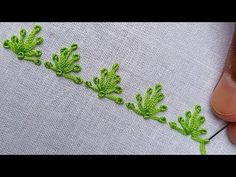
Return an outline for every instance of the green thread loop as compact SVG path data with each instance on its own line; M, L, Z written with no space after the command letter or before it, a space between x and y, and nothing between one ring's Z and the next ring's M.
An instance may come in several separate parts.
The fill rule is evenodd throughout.
M183 135L188 136L190 135L192 140L193 140L200 143L200 151L202 155L204 155L206 154L206 150L205 145L210 142L209 141L208 139L205 139L199 136L205 135L207 134L207 130L205 129L201 129L202 124L205 122L205 117L198 114L201 112L201 107L200 105L196 105L195 108L195 110L193 114L189 111L186 111L185 115L185 119L181 116L178 117L178 121L180 125L180 127L178 126L176 122L169 122L170 127Z
M41 37L37 37L36 39L36 36L41 30L42 29L40 25L35 25L33 29L26 39L26 34L27 34L26 30L23 27L20 31L20 36L19 38L15 35L12 36L11 39L5 40L3 44L3 47L7 49L9 49L16 54L17 58L20 60L24 60L32 62L36 65L41 65L41 61L40 58L42 54L43 53L39 50L35 50L36 46L37 46L43 43L43 38Z
M53 54L52 58L53 62L47 61L44 64L46 68L51 70L55 72L58 77L63 77L73 81L74 83L78 84L82 84L83 82L82 78L72 73L77 73L81 71L81 66L74 63L80 60L80 55L78 54L71 54L78 48L77 44L73 44L68 48L64 48L60 49L60 56L56 55L58 54Z
M148 88L144 97L140 94L137 94L136 97L137 102L137 106L135 106L135 104L131 102L126 103L127 108L131 110L137 114L141 116L145 119L151 119L157 121L161 123L166 123L166 117L157 117L156 115L161 112L166 112L168 108L166 105L161 105L158 107L157 108L158 103L162 101L164 99L164 95L161 91L162 87L161 84L157 84L154 90L152 88Z
M96 92L97 92L99 98L106 98L111 100L120 105L124 104L124 102L123 98L113 94L121 94L123 90L118 84L121 82L121 78L117 73L117 72L119 68L119 64L113 64L111 69L110 72L107 68L103 68L101 71L101 75L100 78L96 77L93 78L93 81L86 81L85 84L86 87Z

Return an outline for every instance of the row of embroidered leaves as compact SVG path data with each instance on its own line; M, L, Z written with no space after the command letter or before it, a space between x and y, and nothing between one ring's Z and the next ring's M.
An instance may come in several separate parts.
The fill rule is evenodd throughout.
M80 60L80 54L71 54L78 49L77 44L73 44L68 48L64 48L60 49L60 55L53 54L52 58L53 62L47 60L44 64L46 68L51 70L55 72L57 76L66 78L72 81L77 84L83 84L84 82L85 87L90 89L96 92L99 98L106 98L111 100L120 105L122 105L125 103L126 107L145 119L151 119L159 122L165 124L167 121L165 116L158 117L157 114L162 112L162 113L167 111L167 106L163 105L157 106L165 97L161 91L162 87L161 84L157 84L154 89L149 87L143 97L140 93L136 95L137 106L131 102L126 103L122 97L118 96L118 94L121 94L123 90L119 85L121 81L121 77L117 73L119 68L119 64L113 64L111 70L104 68L101 70L101 74L100 78L95 76L92 81L85 81L79 76L75 74L81 71L81 66L75 63ZM26 39L26 30L22 28L20 31L20 39L15 35L12 36L10 40L4 41L3 46L8 49L12 50L16 55L18 59L32 62L36 65L41 65L41 61L40 58L43 53L39 50L35 50L36 46L37 46L43 43L43 37L35 37L42 29L40 25L36 25ZM201 154L206 154L205 144L206 144L210 141L199 136L207 134L207 130L201 129L201 125L205 122L205 117L200 115L201 109L200 105L196 105L195 110L193 114L188 110L185 114L185 120L182 116L178 117L178 121L181 127L177 126L176 122L169 122L170 127L183 135L187 136L190 135L193 140L200 143L200 150Z

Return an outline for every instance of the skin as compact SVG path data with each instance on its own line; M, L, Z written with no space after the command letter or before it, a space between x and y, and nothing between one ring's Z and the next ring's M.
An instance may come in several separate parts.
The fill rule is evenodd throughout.
M232 40L230 48L227 55L224 68L220 78L213 91L211 99L211 105L213 113L218 117L224 120L225 121L229 122L229 127L228 125L227 130L229 138L233 144L236 144L236 30L235 31ZM235 24L235 29L236 29L236 25Z

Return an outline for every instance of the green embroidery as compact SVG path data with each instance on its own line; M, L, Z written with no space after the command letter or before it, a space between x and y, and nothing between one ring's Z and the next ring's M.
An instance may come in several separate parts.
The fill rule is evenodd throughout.
M201 112L201 107L200 105L196 105L195 108L195 110L193 114L189 111L188 110L185 114L185 119L181 116L178 117L178 121L181 126L181 128L177 126L176 122L170 122L169 124L171 128L186 136L191 135L191 139L195 141L200 143L200 150L201 154L205 155L206 153L205 144L209 143L209 140L207 139L202 138L199 136L207 134L207 130L205 129L201 129L201 125L205 122L205 117L198 114Z
M12 36L10 40L4 40L3 47L10 50L15 53L18 59L23 60L30 61L37 65L41 64L40 58L43 53L39 50L35 50L36 46L42 44L44 38L35 36L41 31L41 25L36 25L26 39L26 33L27 33L25 29L21 29L19 38L15 35ZM139 94L136 95L137 105L131 102L126 103L127 108L131 110L137 114L145 119L151 119L162 123L166 123L166 116L158 117L157 114L163 112L167 112L167 106L163 105L157 106L165 97L161 91L162 87L161 84L156 84L154 91L152 88L148 88L144 97L144 98ZM114 64L110 71L104 67L101 71L101 78L95 77L94 76L93 81L86 81L85 86L93 91L97 92L99 98L106 98L111 100L118 104L124 104L123 98L117 95L122 93L122 88L118 85L121 81L121 77L117 73L119 68L119 64ZM73 44L68 48L64 48L60 49L60 56L53 54L53 64L49 61L45 61L45 67L55 72L57 76L66 78L72 81L77 84L82 84L84 81L78 76L74 74L81 71L80 65L74 64L80 60L79 54L71 54L78 48L77 44ZM209 139L205 139L199 136L207 135L207 130L199 128L205 121L205 117L200 115L201 109L201 105L196 105L195 110L193 114L188 110L185 114L185 119L179 115L178 120L180 127L174 122L169 122L170 127L183 135L187 136L190 135L193 140L200 143L200 150L201 154L206 154L206 149L205 145L209 143Z
M41 31L41 27L40 25L36 25L31 32L27 38L28 39L25 39L26 35L26 30L22 28L20 31L20 39L15 35L12 36L10 40L5 40L3 44L4 48L9 49L16 54L18 59L20 60L24 60L32 62L37 65L41 65L41 61L40 58L42 54L43 53L39 50L34 50L36 46L42 44L44 38L40 37L35 38L38 32L39 33Z
M109 72L108 69L104 68L101 71L101 76L100 78L96 77L93 78L93 84L91 81L87 81L85 82L85 86L98 93L98 97L101 98L107 98L111 100L120 105L124 103L123 98L120 97L112 94L121 94L122 92L122 88L119 86L118 85L121 81L121 77L115 72L117 72L119 68L119 64L114 64L113 63L112 68Z
M144 101L143 99L141 95L142 94L137 94L136 97L137 103L137 107L135 107L134 103L129 102L127 103L126 104L127 108L133 111L137 114L141 116L145 119L150 119L158 121L162 123L166 123L166 119L164 116L160 117L157 117L156 114L167 111L167 106L165 105L161 105L158 107L156 107L158 103L162 101L164 98L164 94L160 92L162 88L161 84L157 84L155 87L154 92L152 88L148 88L144 97Z
M49 61L45 62L45 67L55 72L57 76L66 78L73 81L77 84L82 84L83 82L83 80L78 76L70 73L76 73L81 71L81 69L80 65L74 63L78 61L79 61L80 57L79 54L73 54L71 57L72 52L76 50L78 48L77 44L73 44L68 48L64 48L60 49L60 56L56 55L58 54L53 54L53 60L54 64L53 64Z

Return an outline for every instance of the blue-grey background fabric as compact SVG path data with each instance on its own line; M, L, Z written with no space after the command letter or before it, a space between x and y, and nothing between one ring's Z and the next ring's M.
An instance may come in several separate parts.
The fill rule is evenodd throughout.
M56 77L54 73L48 70L42 65L38 67L29 62L18 60L12 52L0 46L0 154L199 154L199 144L184 136L172 130L168 126L149 120L144 120L129 110L106 99L102 100L98 99L96 94L82 86L77 85L63 78ZM211 93L221 73L230 43L234 28L234 24L230 23L41 23L43 29L40 35L44 37L44 42L39 48L43 51L42 60L50 59L53 53L58 53L60 48L76 43L80 46L79 51L81 58L80 63L83 70L78 74L87 80L98 74L102 67L110 67L114 63L120 63L119 73L122 78L121 86L124 90L123 96L126 100L135 101L134 96L137 92L145 93L147 86L153 86L161 81L166 98L163 102L170 107L166 115L169 120L177 120L177 116L194 107L198 103L202 105L202 111L207 120L203 127L208 128L208 138L226 124L214 116L211 111L209 103ZM208 154L236 154L236 147L230 143L224 130L218 135L206 146ZM14 35L19 33L19 27L25 27L29 32L36 23L0 23L0 43Z

